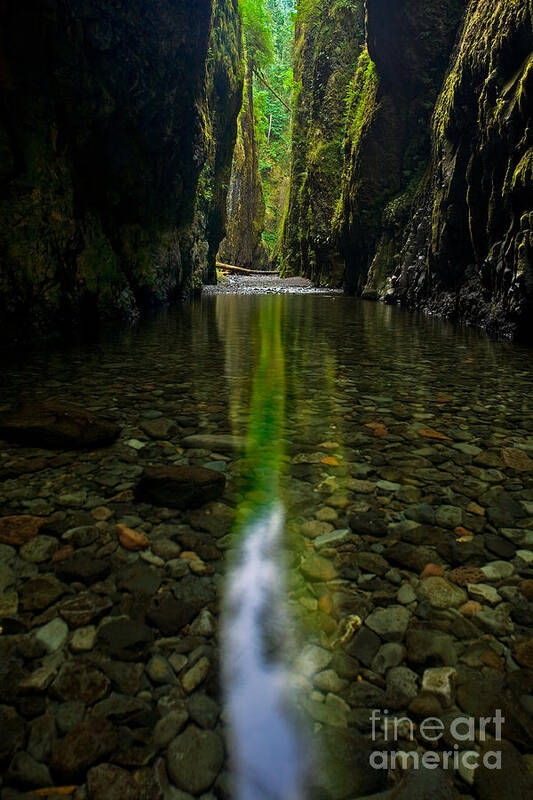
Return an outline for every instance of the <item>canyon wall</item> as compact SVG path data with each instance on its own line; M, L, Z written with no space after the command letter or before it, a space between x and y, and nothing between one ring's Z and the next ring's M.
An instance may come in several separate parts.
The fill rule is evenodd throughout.
M347 95L354 68L364 42L364 0L312 0L299 5L296 23L294 69L295 90L293 104L292 154L289 197L282 233L282 271L285 275L302 274L319 283L338 284L342 282L343 264L332 236L332 224L339 199L343 166L343 144Z
M243 103L238 122L237 142L235 148L227 201L227 235L221 244L218 257L221 262L246 268L263 269L268 268L269 256L262 239L265 223L265 201L259 167L259 144L257 140L254 109L253 73L248 65L243 96Z
M15 0L1 0L0 9L0 314L5 329L49 329L102 315L135 314L154 303L174 299L205 277L214 277L214 260L225 226L225 200L242 94L242 45L237 0L150 0L134 4L101 0L50 0L29 11Z
M533 308L532 168L533 14L531 0L400 0L393 4L384 0L366 0L366 45L360 55L347 91L347 104L335 103L337 114L343 114L344 153L330 171L332 187L320 187L305 148L297 145L314 103L322 104L320 88L296 96L294 165L288 220L292 220L284 244L285 271L306 274L322 283L342 283L349 292L463 320L505 335L531 336L530 318ZM308 238L293 234L304 214L293 213L306 195L305 182L314 181L311 194L313 212L298 228L309 232L320 218L321 201L327 203L330 240L325 254L316 250L310 259ZM324 58L333 60L337 41L326 43ZM314 34L307 33L302 49L314 47ZM329 214L337 189L340 196L332 220Z

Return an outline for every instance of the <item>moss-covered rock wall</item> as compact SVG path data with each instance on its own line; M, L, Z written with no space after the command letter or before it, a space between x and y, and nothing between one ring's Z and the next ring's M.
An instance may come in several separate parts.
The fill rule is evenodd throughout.
M234 153L227 202L227 216L226 237L221 244L218 257L221 262L247 268L263 269L268 267L269 257L262 238L265 225L265 201L259 167L259 144L257 140L254 110L253 73L248 65L243 96L243 103L238 122L237 140Z
M102 314L134 313L155 302L172 299L189 289L195 272L214 273L214 257L224 228L225 198L242 89L242 52L237 0L149 0L134 4L104 0L56 0L28 8L13 0L5 0L0 7L0 313L4 326L49 328Z
M291 183L283 250L285 271L308 275L321 283L337 283L341 275L348 291L461 319L507 335L531 336L530 320L533 307L532 224L533 171L532 140L533 42L532 3L526 0L366 0L366 43L348 77L347 104L334 94L328 107L323 82L315 80L317 64L334 64L342 32L320 39L338 4L306 0L300 4L297 38L295 115ZM337 143L344 135L343 157L334 156L328 171L313 157L323 142L329 146L333 129ZM360 39L351 31L350 42L359 45Z
M472 322L494 331L526 338L532 338L533 280L533 5L527 0L469 1L450 69L436 103L432 126L432 152L425 185L413 205L413 220L398 257L392 265L390 283L383 288L393 300Z
M303 274L319 283L340 284L343 278L344 266L332 234L332 225L340 194L343 165L343 146L348 89L364 40L364 0L308 0L298 5L295 47L292 152L289 198L282 233L281 261L284 274Z
M461 0L435 0L431 4L421 0L400 0L392 5L384 0L367 0L367 49L362 53L351 88L352 99L348 108L345 147L345 170L341 197L336 223L346 267L346 285L349 290L375 297L382 291L396 248L396 238L409 218L410 200L416 193L426 170L430 152L431 119L435 102L447 68L464 4Z

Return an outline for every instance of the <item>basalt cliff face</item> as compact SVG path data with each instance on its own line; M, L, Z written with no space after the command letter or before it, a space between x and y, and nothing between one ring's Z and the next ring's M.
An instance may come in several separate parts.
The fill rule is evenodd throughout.
M316 179L320 172L297 143L312 107L304 93L296 96L294 164L288 218L291 222L283 245L286 270L307 274L324 283L342 281L348 291L460 319L506 335L531 336L530 318L533 311L533 184L532 121L533 100L533 10L530 0L398 0L394 5L384 0L366 0L366 44L353 71L344 109L338 98L333 107L343 116L344 154L335 160L331 173L340 195L329 229L328 253L316 252L316 266L310 266L308 238L293 233L303 215L295 210L306 196L305 184L313 181L312 207L319 210L323 201L330 210L335 189L323 187ZM314 48L316 25L304 30L305 43L299 49ZM311 231L321 213L315 212L299 230ZM324 46L325 57L333 60L337 38ZM310 99L321 105L320 89L313 87Z
M135 313L154 303L174 298L214 273L214 260L225 226L225 198L242 94L242 46L237 0L150 0L134 4L96 0L50 0L29 11L15 0L1 0L0 13L0 315L5 326L49 328L105 313Z
M248 64L243 97L243 104L238 121L238 131L232 166L227 203L227 235L221 244L218 256L221 262L241 267L259 269L268 267L269 259L268 253L262 239L265 223L265 201L259 167L259 144L257 140L254 115L253 74Z
M290 189L287 209L282 232L282 270L285 275L302 274L319 283L340 284L343 276L343 263L332 235L332 224L339 199L343 166L343 146L346 100L353 71L364 42L364 0L324 0L301 4L296 21L294 76L295 86Z

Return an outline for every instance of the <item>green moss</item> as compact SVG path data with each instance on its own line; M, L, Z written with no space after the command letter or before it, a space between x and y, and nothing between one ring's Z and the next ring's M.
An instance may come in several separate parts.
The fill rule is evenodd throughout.
M364 126L371 118L375 105L379 81L375 66L370 57L366 47L359 58L356 73L353 80L350 84L347 97L347 136L353 149L357 148Z

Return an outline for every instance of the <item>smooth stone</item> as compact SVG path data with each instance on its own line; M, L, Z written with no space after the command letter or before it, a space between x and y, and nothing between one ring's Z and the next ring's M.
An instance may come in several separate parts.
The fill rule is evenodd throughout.
M435 525L435 509L430 505L426 503L421 503L407 508L404 513L408 519L413 520L424 525Z
M387 535L387 526L383 519L377 514L370 512L362 512L351 516L349 520L349 524L351 528L356 534L382 537Z
M226 482L224 475L218 472L199 467L181 466L146 466L135 490L136 498L141 501L150 503L154 505L184 510L197 508L211 501L216 500L223 494Z
M408 610L402 606L391 605L385 608L379 608L375 610L366 618L365 623L368 628L387 641L392 642L398 642L402 640L405 634L410 618L410 614Z
M467 601L467 595L463 590L442 577L434 576L425 579L419 584L417 594L420 600L427 600L433 608L444 609L458 607Z
M346 542L349 538L353 536L352 531L348 529L337 529L318 536L314 541L315 547L318 551L324 547L333 546Z
M301 533L308 538L314 539L327 534L333 531L334 527L328 522L316 520L310 520L302 524L301 529Z
M316 675L313 682L314 686L321 691L326 693L330 692L334 694L341 693L348 683L346 680L341 679L333 669L329 669L321 672Z
M513 565L504 561L493 561L480 568L488 581L496 581L510 577L514 573L515 569Z
M78 407L73 406L65 407L51 402L28 405L15 414L3 419L0 425L0 436L8 440L35 447L66 449L78 449L108 445L117 439L121 431L119 426Z
M9 766L6 777L8 780L25 787L34 789L52 786L52 781L49 769L46 765L38 762L28 752L19 752L13 758Z
M435 663L447 666L453 666L457 663L458 657L454 639L448 634L428 629L414 628L407 632L406 638L407 650L407 659L409 663L418 664Z
M184 690L189 694L195 690L208 676L211 670L211 665L209 660L207 657L203 657L182 676L181 680Z
M406 648L402 645L395 642L391 642L382 645L374 657L371 664L371 670L380 674L385 674L391 668L399 666L406 657Z
M204 449L215 452L228 453L238 452L244 450L246 443L245 437L225 434L194 434L183 438L182 443L186 448L197 448Z
M77 629L73 634L70 643L71 652L77 653L86 652L92 650L96 642L97 634L96 626L91 625L86 627Z
M69 632L67 624L58 617L52 620L48 623L35 631L35 638L39 643L43 645L48 653L53 653L63 647L67 640Z
M294 671L299 674L309 678L313 676L314 674L323 670L331 663L333 656L329 650L313 644L307 644L303 649L297 658L294 667Z
M176 676L169 662L163 656L156 654L150 660L146 668L146 671L149 677L154 683L161 684L174 684L176 681Z
M212 729L216 726L220 713L220 708L216 701L204 694L199 693L195 693L188 699L188 708L191 719L199 726L206 729Z
M146 624L131 620L122 620L108 622L99 629L97 639L102 649L112 657L124 661L135 661L144 657L152 642L152 631Z
M163 749L182 731L188 719L189 715L185 708L172 710L158 721L155 726L153 732L153 742L157 749Z
M197 795L208 790L214 783L222 767L224 759L224 749L222 741L218 734L210 730L203 730L190 726L170 743L167 753L167 767L170 778L176 787L193 795Z
M445 528L453 529L462 525L463 519L463 512L461 508L449 505L444 505L436 508L435 519L437 524Z
M163 440L168 438L177 433L177 427L176 423L169 419L163 417L159 417L152 420L147 420L141 424L141 429L150 437L157 440Z
M312 581L327 581L332 580L337 577L337 572L333 565L329 560L317 555L312 552L303 557L300 568L304 577Z
M400 588L397 593L396 598L399 603L403 605L408 605L411 603L416 601L416 596L415 592L413 588L409 583L404 583Z
M470 596L476 600L491 605L495 605L503 600L494 587L484 584L468 584L467 589Z

